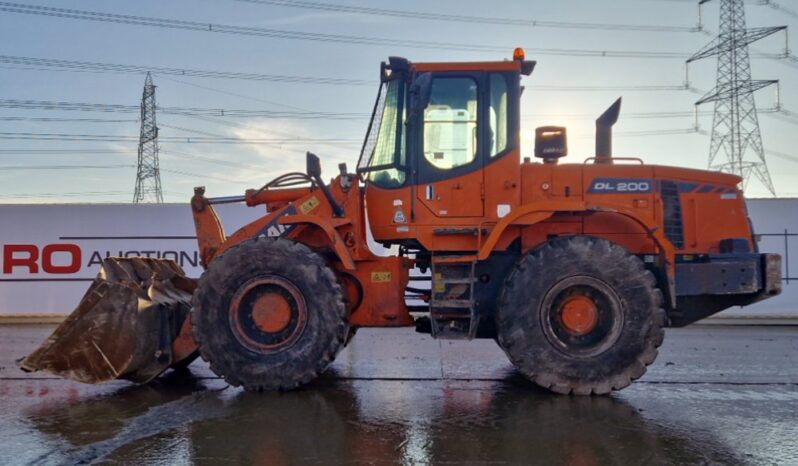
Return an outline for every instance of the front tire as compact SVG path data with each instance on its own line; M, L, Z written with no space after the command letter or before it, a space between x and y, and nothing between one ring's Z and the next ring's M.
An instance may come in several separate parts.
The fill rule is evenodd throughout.
M288 239L257 237L234 246L212 261L201 278L193 298L192 323L201 356L209 362L211 370L235 387L241 385L248 390L289 390L309 382L325 369L341 349L349 330L343 291L334 273L321 257L306 246Z
M603 239L583 236L554 239L522 257L508 277L500 297L497 313L498 342L518 370L538 385L558 393L583 395L608 393L625 387L645 373L647 365L653 362L664 336L665 313L662 307L662 295L651 272L646 270L642 261L622 247Z

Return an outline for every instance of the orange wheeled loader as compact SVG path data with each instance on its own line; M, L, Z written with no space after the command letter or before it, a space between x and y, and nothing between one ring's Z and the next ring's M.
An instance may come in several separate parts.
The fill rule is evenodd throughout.
M518 50L511 61L416 64L395 56L381 66L379 90L355 174L341 164L339 174L327 184L321 177L319 159L308 153L306 173L289 173L241 196L210 198L198 187L191 202L204 274L195 282L169 261L146 259L109 259L75 313L35 352L19 363L24 370L46 370L89 383L122 378L144 383L170 367L184 366L198 354L228 383L251 390L286 390L305 384L322 372L360 327L412 327L441 339L494 338L518 370L537 384L560 394L605 394L623 388L642 375L655 358L667 326L684 326L732 306L748 305L780 293L780 256L758 253L738 176L710 171L647 165L637 158L612 158L611 129L619 114L620 99L597 120L596 155L578 164L557 163L567 153L565 128L547 126L536 130L535 161L520 159L520 82L536 66ZM213 209L216 204L235 202L267 207L263 217L227 235ZM368 235L390 250L393 255L375 255Z

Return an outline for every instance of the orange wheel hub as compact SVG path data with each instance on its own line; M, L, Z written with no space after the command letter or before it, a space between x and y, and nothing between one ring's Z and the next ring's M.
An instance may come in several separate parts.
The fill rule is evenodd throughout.
M583 335L592 331L596 326L598 322L598 310L593 300L585 296L573 296L566 299L562 304L560 316L563 327L569 332L575 335Z
M307 323L308 316L306 303L300 291L293 283L282 277L271 275L254 278L243 284L232 297L228 310L230 327L236 339L250 350L264 354L269 354L291 346L300 338Z
M256 299L252 307L252 318L256 326L261 330L268 333L276 333L285 329L291 321L291 309L290 304L285 297L275 293L265 293Z

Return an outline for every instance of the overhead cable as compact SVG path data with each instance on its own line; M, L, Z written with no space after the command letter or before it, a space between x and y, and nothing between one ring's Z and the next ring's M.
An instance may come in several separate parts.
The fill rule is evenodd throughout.
M332 138L251 138L196 136L187 137L169 136L159 136L160 141L179 143L206 143L229 144L298 144L317 143L334 144L338 143L343 144L357 143L360 139ZM0 139L35 140L68 141L78 142L82 141L105 142L135 142L139 140L138 136L91 134L54 133L6 132L0 132Z
M165 107L157 106L158 114L187 115L194 115L214 117L243 117L293 119L361 119L366 117L370 114L364 113L300 111L248 110L238 109L208 108L174 107ZM112 104L77 102L10 99L0 99L0 108L52 110L57 111L82 111L116 113L140 113L140 106L136 105Z
M344 13L350 13L385 17L385 16L420 20L512 26L552 28L621 31L658 32L680 32L687 33L700 32L700 28L696 26L691 27L631 24L572 22L516 18L437 13L429 11L402 10L350 5L336 4L297 0L236 0L246 3L269 5Z
M91 70L103 72L144 74L148 72L160 74L196 77L280 82L306 84L344 85L355 86L372 84L371 81L354 79L308 76L249 73L242 72L214 71L178 68L117 64L31 57L4 55L0 55L0 63L4 63L16 65L38 67L48 67L66 69Z
M137 166L128 164L129 165L0 165L0 171L23 170L74 170L97 169L110 169L133 168Z
M767 6L777 11L779 11L785 14L793 17L798 19L798 11L792 10L772 0L759 0L758 4Z
M501 46L473 43L463 43L362 36L357 35L330 34L302 31L293 31L267 28L247 27L162 18L116 14L84 10L69 9L7 2L0 2L0 11L13 13L92 21L173 29L179 29L203 32L256 36L282 39L305 40L329 43L342 43L373 46L404 47L422 49L439 49L472 52L505 53L515 48L511 46ZM657 51L636 51L580 49L545 48L526 47L527 52L542 55L584 56L626 58L662 58L685 59L689 57L688 53ZM151 71L158 73L157 69L152 67Z
M64 117L60 118L52 117L33 117L11 116L0 116L0 121L13 121L36 122L45 122L49 123L51 122L74 123L138 123L139 119L111 119L89 118L72 118Z

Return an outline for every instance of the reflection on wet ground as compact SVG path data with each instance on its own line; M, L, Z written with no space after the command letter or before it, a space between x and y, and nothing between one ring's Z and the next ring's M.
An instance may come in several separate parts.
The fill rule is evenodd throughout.
M538 390L516 375L488 342L441 344L432 340L416 345L416 335L409 332L362 332L326 375L303 390L285 393L249 393L227 386L211 374L203 363L194 363L188 373L170 373L148 386L132 386L123 382L97 387L20 374L8 363L12 357L3 343L0 376L0 436L5 464L143 463L150 464L417 464L468 463L589 465L670 464L798 464L798 377L796 373L798 329L749 328L747 332L719 327L677 331L676 345L664 347L659 362L641 382L610 397L560 397ZM732 364L708 349L748 345L749 350L728 376ZM0 341L23 341L47 330L0 327ZM705 353L703 369L690 372L692 344ZM770 370L776 382L762 382ZM701 372L714 383L700 383ZM676 366L687 375L671 374Z

